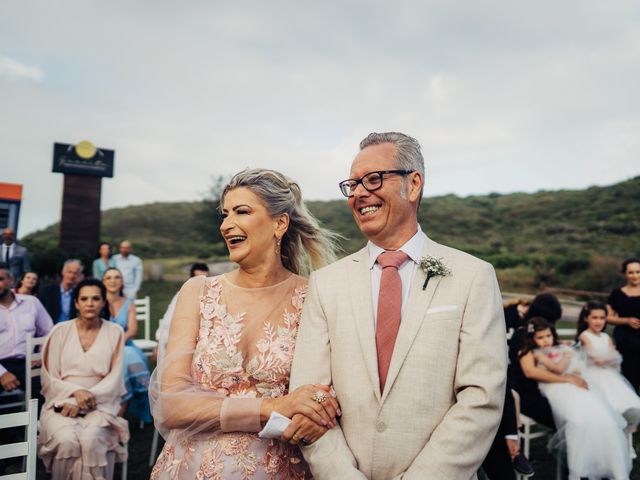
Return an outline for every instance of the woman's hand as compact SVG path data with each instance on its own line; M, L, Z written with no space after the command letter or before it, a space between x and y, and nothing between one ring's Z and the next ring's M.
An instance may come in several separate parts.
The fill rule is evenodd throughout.
M82 389L74 392L73 395L76 401L79 408L83 410L92 410L96 408L96 402L95 398L92 393L87 390Z
M323 435L327 432L327 427L321 426L320 425L301 414L297 414L293 416L292 421L285 430L281 436L281 440L296 446L299 442L302 446L311 444L318 440Z
M330 387L326 385L314 385L308 384L300 387L287 395L277 398L264 399L262 405L261 417L266 421L273 410L290 418L297 414L301 414L313 421L319 426L330 428L335 426L335 418L341 414L337 400L332 396Z
M640 329L640 319L639 319L635 317L628 317L627 322L627 323L631 328L636 329Z
M61 415L68 417L74 418L78 416L80 410L78 406L76 405L70 404L65 402L62 406Z

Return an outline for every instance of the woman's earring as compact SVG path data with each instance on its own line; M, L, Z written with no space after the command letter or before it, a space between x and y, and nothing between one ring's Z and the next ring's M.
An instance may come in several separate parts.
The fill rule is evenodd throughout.
M277 238L275 250L276 255L278 255L279 256L281 252L281 237L275 237Z

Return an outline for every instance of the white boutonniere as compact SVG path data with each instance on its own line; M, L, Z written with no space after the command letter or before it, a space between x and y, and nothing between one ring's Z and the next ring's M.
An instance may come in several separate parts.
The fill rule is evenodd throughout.
M420 267L426 275L426 278L422 288L424 290L426 289L428 282L432 277L441 276L446 276L451 273L450 269L442 262L442 259L438 259L429 255L421 258L420 263Z

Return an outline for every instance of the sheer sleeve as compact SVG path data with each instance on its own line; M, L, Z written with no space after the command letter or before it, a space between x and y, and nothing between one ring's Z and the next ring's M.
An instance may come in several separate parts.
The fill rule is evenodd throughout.
M153 374L149 391L152 404L152 411L156 426L166 440L171 436L171 441L175 442L213 430L258 432L261 428L260 419L260 410L261 398L227 398L226 394L194 380L192 364L200 329L200 300L206 279L202 277L194 277L185 283L179 292L170 328L167 350Z

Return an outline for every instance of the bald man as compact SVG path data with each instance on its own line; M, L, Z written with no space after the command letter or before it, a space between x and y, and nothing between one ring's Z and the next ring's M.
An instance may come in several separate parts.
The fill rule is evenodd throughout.
M24 273L30 271L31 269L30 261L27 248L21 246L16 243L16 232L11 228L4 228L2 235L2 248L0 254L0 262L4 262L8 264L15 282L17 282L21 278Z
M135 299L142 283L143 269L143 264L141 259L132 253L133 248L130 241L125 240L121 242L119 249L120 253L113 257L116 266L123 276L124 288L124 292L125 296Z

